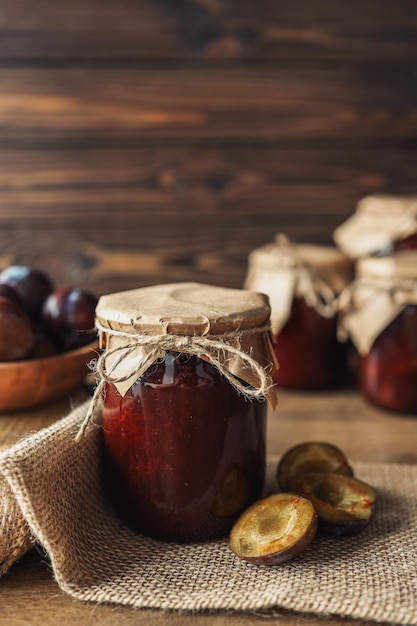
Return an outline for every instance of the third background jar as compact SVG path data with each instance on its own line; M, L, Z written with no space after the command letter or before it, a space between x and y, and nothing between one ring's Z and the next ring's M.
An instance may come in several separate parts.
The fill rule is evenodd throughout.
M277 235L275 242L260 247L250 252L247 274L244 285L246 289L264 293L269 296L271 308L271 324L279 368L274 377L275 382L280 386L296 389L323 389L335 387L343 383L346 376L346 363L347 345L339 342L337 338L337 296L352 281L352 262L335 247L292 243L283 235Z
M373 257L362 259L357 264L356 279L340 297L340 319L341 327L351 338L359 354L358 367L358 380L361 392L370 403L383 408L398 412L417 414L417 251L410 250L379 258Z

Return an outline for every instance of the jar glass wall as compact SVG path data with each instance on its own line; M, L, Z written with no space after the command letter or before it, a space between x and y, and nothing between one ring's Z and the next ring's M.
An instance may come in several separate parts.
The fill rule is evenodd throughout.
M273 376L278 388L283 387L302 390L329 389L344 384L347 373L347 345L338 341L337 297L350 282L353 276L353 262L334 247L306 244L293 244L284 234L279 234L273 243L266 244L252 251L249 256L245 288L268 295L271 306L271 327L274 337L274 349L278 367Z
M289 319L276 337L275 350L279 368L274 375L274 380L278 386L296 389L320 389L331 388L341 384L346 374L346 345L339 342L337 338L337 319L336 315L329 318L323 316L301 298L294 298Z
M417 250L417 233L408 236L402 239L396 241L393 245L393 251L396 252L404 250Z
M221 536L228 532L237 516L248 504L260 496L264 484L265 468L266 402L249 400L239 393L217 369L197 356L169 351L164 358L157 361L137 380L123 398L112 384L107 384L103 409L103 420L105 479L106 488L120 516L134 529L159 539L179 541L198 541Z
M368 354L359 357L359 381L361 392L372 403L378 406L395 411L413 414L417 414L417 305L408 305L384 330L376 339Z

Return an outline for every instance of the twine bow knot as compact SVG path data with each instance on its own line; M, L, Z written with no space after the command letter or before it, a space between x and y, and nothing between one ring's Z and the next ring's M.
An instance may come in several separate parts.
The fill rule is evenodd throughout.
M400 305L417 304L417 285L415 280L411 279L393 280L393 279L381 277L382 278L360 278L352 282L340 295L338 302L338 313L345 315L358 308L363 306L374 298L375 294L387 294L394 303Z
M108 338L118 338L113 346L103 352L93 365L98 381L89 409L77 435L77 440L85 433L101 401L106 384L111 383L117 386L123 395L138 378L156 361L170 351L186 353L198 356L218 369L235 389L249 399L264 400L269 394L274 385L267 368L263 367L252 354L241 350L239 336L243 334L258 333L268 331L270 327L249 329L243 331L226 333L218 336L212 335L201 336L195 335L159 334L133 334L102 327L97 323L98 330L105 333ZM240 372L245 371L256 384L250 385L234 374L236 364Z

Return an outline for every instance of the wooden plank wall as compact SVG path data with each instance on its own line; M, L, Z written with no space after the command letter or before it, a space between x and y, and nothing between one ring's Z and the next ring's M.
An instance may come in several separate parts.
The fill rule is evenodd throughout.
M333 229L352 212L359 197L372 192L417 193L417 2L413 0L199 0L71 0L0 0L0 266L19 261L44 266L59 284L71 282L90 287L99 293L168 281L196 280L240 288L249 251L282 231L298 242L331 243Z

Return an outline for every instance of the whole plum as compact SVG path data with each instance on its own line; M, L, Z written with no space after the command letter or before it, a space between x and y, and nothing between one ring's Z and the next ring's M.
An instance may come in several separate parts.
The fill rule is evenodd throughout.
M17 305L22 306L22 304L19 296L17 292L14 288L7 284L0 283L0 297L3 297L11 300L17 304Z
M4 361L19 360L29 358L35 341L34 331L30 320L23 308L11 300L0 296L0 361Z
M40 323L34 326L34 335L35 339L34 344L32 351L32 357L36 359L55 355L55 354L59 353L58 347L52 337L48 335L43 327Z
M68 350L82 346L94 340L96 336L95 327L95 310L97 303L96 296L87 291L72 287L66 287L54 291L46 298L42 311L42 322L45 329L56 340L63 351Z
M10 265L3 270L0 274L0 284L4 284L13 288L17 293L23 307L27 313L33 320L40 316L43 305L46 299L53 290L53 285L49 277L46 273L38 269L24 265Z

